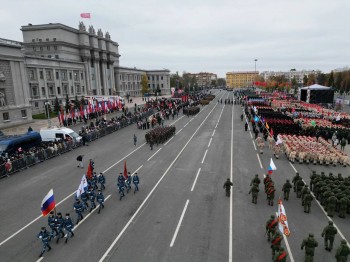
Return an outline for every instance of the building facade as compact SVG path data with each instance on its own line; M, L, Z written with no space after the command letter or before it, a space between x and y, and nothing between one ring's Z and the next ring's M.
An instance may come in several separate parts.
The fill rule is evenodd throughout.
M253 83L256 78L258 77L259 73L258 71L243 71L241 72L230 72L226 73L226 85L228 89L231 89L240 88L252 86Z
M41 112L45 102L49 101L53 106L56 96L60 102L64 102L67 95L70 100L79 99L85 95L111 95L116 93L114 75L114 66L119 66L119 60L118 43L112 41L108 31L104 35L100 28L96 34L92 25L87 31L84 24L80 22L78 30L59 23L51 24L22 26L24 55L29 83L29 87L33 114Z
M142 77L145 74L148 80L148 84L149 92L154 93L158 92L158 95L166 95L170 94L170 71L165 69L166 70L144 70L135 68L119 67L115 67L116 91L116 95L125 96L130 95L131 97L138 96L142 96L142 87L141 83Z
M5 39L0 39L0 129L21 124L30 122L32 119L32 112L30 103L28 83L25 66L25 62L21 50L23 47L22 43Z
M265 71L261 73L261 75L264 79L266 82L270 77L283 76L284 76L287 81L291 82L294 77L299 86L303 86L303 80L304 76L308 76L311 74L317 75L318 74L322 72L319 70L303 70L299 71L293 70L289 70L291 71Z
M184 73L183 76L185 78L191 79L195 78L196 82L198 87L203 88L212 86L213 80L216 84L217 80L217 75L213 73L203 72L199 72L201 73Z

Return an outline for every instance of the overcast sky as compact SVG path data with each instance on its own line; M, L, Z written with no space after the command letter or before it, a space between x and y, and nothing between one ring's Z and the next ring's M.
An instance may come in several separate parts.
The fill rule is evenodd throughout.
M225 77L226 72L233 71L254 70L254 59L258 59L256 66L260 72L266 70L319 69L325 72L350 65L350 0L216 0L60 0L56 1L38 0L0 0L1 6L0 10L1 38L23 41L20 26L30 24L62 23L77 29L80 20L88 27L91 23L97 31L99 27L104 32L109 31L112 40L119 43L120 65L145 69L170 69L172 73L184 71L194 73L203 71L215 73L220 77ZM91 13L91 19L81 19L80 13Z

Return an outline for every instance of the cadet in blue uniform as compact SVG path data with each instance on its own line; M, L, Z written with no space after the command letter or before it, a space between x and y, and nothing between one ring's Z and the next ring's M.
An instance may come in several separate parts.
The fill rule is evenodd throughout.
M99 204L98 215L100 212L102 207L103 210L104 206L104 202L105 198L103 194L102 193L101 189L98 190L97 198L96 196L97 201Z
M60 238L63 238L64 236L63 228L64 226L64 220L61 213L58 213L56 219L55 218L57 233L58 231L56 243L58 243Z
M96 207L95 202L95 200L96 196L94 191L93 188L90 187L88 192L90 203L91 201L91 207L89 211L90 212Z
M39 258L42 257L42 256L48 247L48 250L46 251L50 251L51 250L51 246L50 246L49 242L51 238L49 232L48 233L45 227L42 227L41 230L37 236L41 240L43 244L43 248L39 256Z
M105 177L102 172L101 172L98 177L98 182L100 185L101 190L104 190L105 188Z
M118 177L118 183L120 184L124 182L125 182L125 180L121 172Z
M132 175L131 177L130 172L128 172L128 177L126 181L126 182L127 194L131 188Z
M118 181L117 185L119 190L120 197L120 201L125 195L124 192L125 188L125 184L124 179L119 182L119 178Z
M64 228L67 232L67 234L66 238L65 243L67 243L69 238L72 237L74 237L74 234L72 230L73 230L74 226L74 225L70 217L70 214L68 213L66 213L66 216L64 220Z
M135 186L134 194L136 191L139 191L138 185L139 183L139 178L136 172L133 177L133 183Z
M87 209L89 206L87 202L88 200L88 196L87 192L84 191L81 195L80 197L82 201L83 209L83 210L87 210Z
M53 211L51 211L48 217L48 224L51 229L51 233L50 234L54 237L58 235L58 233L56 227L56 221L55 223L56 216L55 216Z
M83 206L79 199L77 200L76 201L73 206L76 213L77 213L77 217L76 224L78 224L82 219L83 221L83 216L82 214L83 210Z

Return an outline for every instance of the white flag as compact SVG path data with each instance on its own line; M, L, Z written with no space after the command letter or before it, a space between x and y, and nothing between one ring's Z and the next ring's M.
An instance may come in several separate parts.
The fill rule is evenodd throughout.
M278 204L278 224L280 232L286 236L288 236L290 235L290 231L288 225L286 213L281 199L279 199Z
M272 159L272 157L270 161L270 166L271 170L277 170L277 169Z
M84 174L82 178L76 193L76 197L79 198L82 193L86 191L86 189L88 186L85 174Z

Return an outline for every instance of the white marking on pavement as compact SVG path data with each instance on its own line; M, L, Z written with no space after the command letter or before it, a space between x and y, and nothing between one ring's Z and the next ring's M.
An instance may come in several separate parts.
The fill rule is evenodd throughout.
M104 254L99 261L100 262L101 262L108 256L110 252L122 236L132 222L138 214L147 201L164 178L174 164L180 156L190 142L204 123L206 120L210 115L217 105L215 105L195 131L181 150L169 166L162 176L155 185L136 211L118 235Z
M216 124L215 129L217 128L218 124Z
M174 137L174 136L170 138L164 145L165 147Z
M212 138L214 135L216 130L214 128L214 130L212 134Z
M294 166L290 161L289 163L295 172L297 172L297 171Z
M251 138L253 139L252 133L249 131Z
M186 127L189 123L189 122L185 124L184 127Z
M263 169L263 167L258 153L257 152L257 156L261 169Z
M287 237L283 234L283 233L282 231L283 238L285 242L285 243L289 256L291 262L294 262L294 260L289 244ZM278 217L278 213L276 211L276 217Z
M257 149L253 140L251 140L253 144L255 150L257 150Z
M230 205L229 224L229 262L232 262L232 260L233 254L232 256L233 250L232 251L233 244L233 238L232 240L233 232L233 194L231 194L230 199ZM232 118L231 123L231 147L230 166L230 180L232 183L233 179L233 122L234 124L233 119L234 107L232 107Z
M183 129L183 128L179 130L176 134L176 135L180 133Z
M151 157L147 159L147 161L151 161L149 160L151 159L163 148L159 148Z
M182 118L185 116L182 116L179 118L170 125L173 125Z
M208 148L209 148L211 144L212 138L210 138L210 140L208 144Z
M191 191L192 192L194 188L198 177L201 170L201 168L199 168L196 176L194 182L192 186Z
M190 118L192 119L188 122L190 122L195 118Z
M39 262L44 259L44 257L42 257L40 258L35 262Z
M187 207L189 203L189 200L187 200L184 208L179 221L174 234L172 240L170 244L170 247L173 247L174 243L180 227L186 211Z
M201 162L203 164L208 151L207 148L205 152L205 153Z

